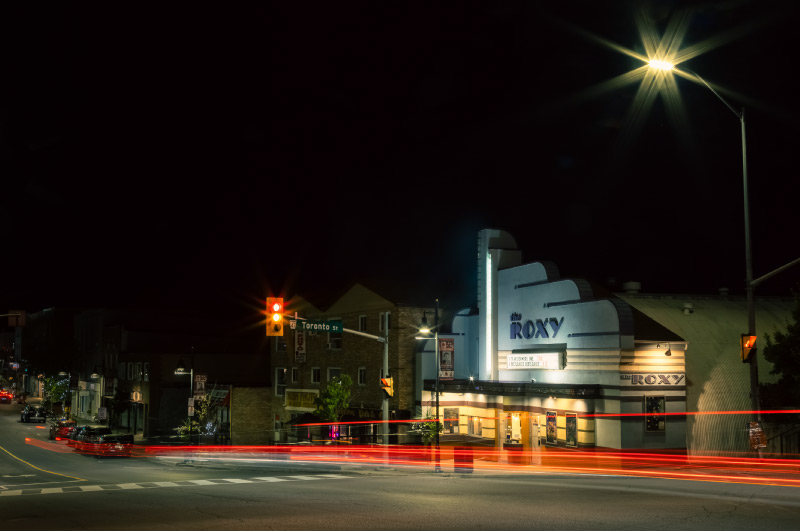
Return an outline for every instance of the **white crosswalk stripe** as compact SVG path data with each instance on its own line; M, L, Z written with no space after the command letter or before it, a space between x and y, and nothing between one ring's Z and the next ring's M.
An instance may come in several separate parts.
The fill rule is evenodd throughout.
M302 481L332 479L347 479L354 476L331 474L320 474L318 475L303 475L256 477L247 479L237 478L223 478L188 480L178 482L172 481L147 482L98 485L75 486L56 488L38 488L20 489L0 491L0 497L15 496L26 496L42 494L57 494L90 492L137 489L147 489L171 487L186 487L215 485L220 486L232 484L245 484L272 483L290 481Z

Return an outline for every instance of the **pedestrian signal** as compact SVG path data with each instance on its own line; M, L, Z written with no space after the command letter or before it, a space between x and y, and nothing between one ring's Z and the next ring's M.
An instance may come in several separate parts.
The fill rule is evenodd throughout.
M381 386L384 392L386 393L387 397L393 396L393 378L389 377L384 377L386 378L381 378Z
M743 363L749 363L751 360L750 356L755 347L757 336L753 336L746 334L741 335L740 343L741 349L740 348L741 359Z

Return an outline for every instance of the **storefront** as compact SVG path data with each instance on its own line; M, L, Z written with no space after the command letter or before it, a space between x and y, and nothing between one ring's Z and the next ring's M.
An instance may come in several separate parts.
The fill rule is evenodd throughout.
M464 310L454 317L450 334L440 334L440 347L448 340L453 346L445 368L439 363L439 406L446 428L441 440L528 449L546 446L570 448L599 447L622 449L684 449L686 445L686 419L685 341L618 298L597 296L589 283L580 279L560 279L555 265L539 262L520 264L520 254L511 236L500 231L486 230L479 232L478 312ZM435 406L435 345L428 345L418 355L421 414L429 414Z

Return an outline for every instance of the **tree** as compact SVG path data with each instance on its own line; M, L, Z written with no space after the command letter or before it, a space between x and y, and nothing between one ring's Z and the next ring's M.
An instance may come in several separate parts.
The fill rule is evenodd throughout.
M434 414L433 415L429 409L423 421L417 423L413 426L414 430L419 432L422 436L423 444L428 445L432 444L435 441L437 432L440 433L443 431L443 427L442 423L437 421Z
M798 409L800 405L800 293L796 293L796 305L792 313L792 321L787 321L786 332L777 330L773 336L765 333L766 345L763 350L764 359L774 364L770 374L780 375L779 380L775 383L760 385L761 405L763 410L776 409ZM799 420L800 416L793 414L791 420Z
M69 379L65 377L46 377L43 381L43 397L42 404L49 412L53 413L52 408L55 404L64 402L69 390Z
M331 422L338 423L341 419L350 404L352 380L347 374L337 377L333 377L319 397L315 398L315 403L317 407L316 413L320 418Z

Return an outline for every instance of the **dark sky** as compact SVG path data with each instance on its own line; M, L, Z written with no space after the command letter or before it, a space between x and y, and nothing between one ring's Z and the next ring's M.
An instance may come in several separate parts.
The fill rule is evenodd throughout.
M737 117L706 88L677 77L677 86L686 120L676 128L660 95L635 125L626 120L639 83L593 93L592 89L643 64L584 35L583 31L642 54L635 16L642 8L661 35L682 9L692 9L682 48L707 41L722 43L683 64L720 88L736 109L745 104L755 277L800 257L796 154L800 142L795 49L798 17L784 2L556 2L564 7L532 2L283 2L255 7L117 7L68 5L3 13L4 92L0 115L0 214L4 222L0 305L32 311L53 305L178 305L225 314L259 306L266 295L298 293L323 301L359 280L376 286L386 282L463 304L473 302L476 232L484 227L503 228L515 236L526 261L551 260L565 277L582 277L606 284L640 280L646 292L714 293L722 285L743 293L745 270L740 127ZM800 266L760 285L756 293L785 295L800 279Z

